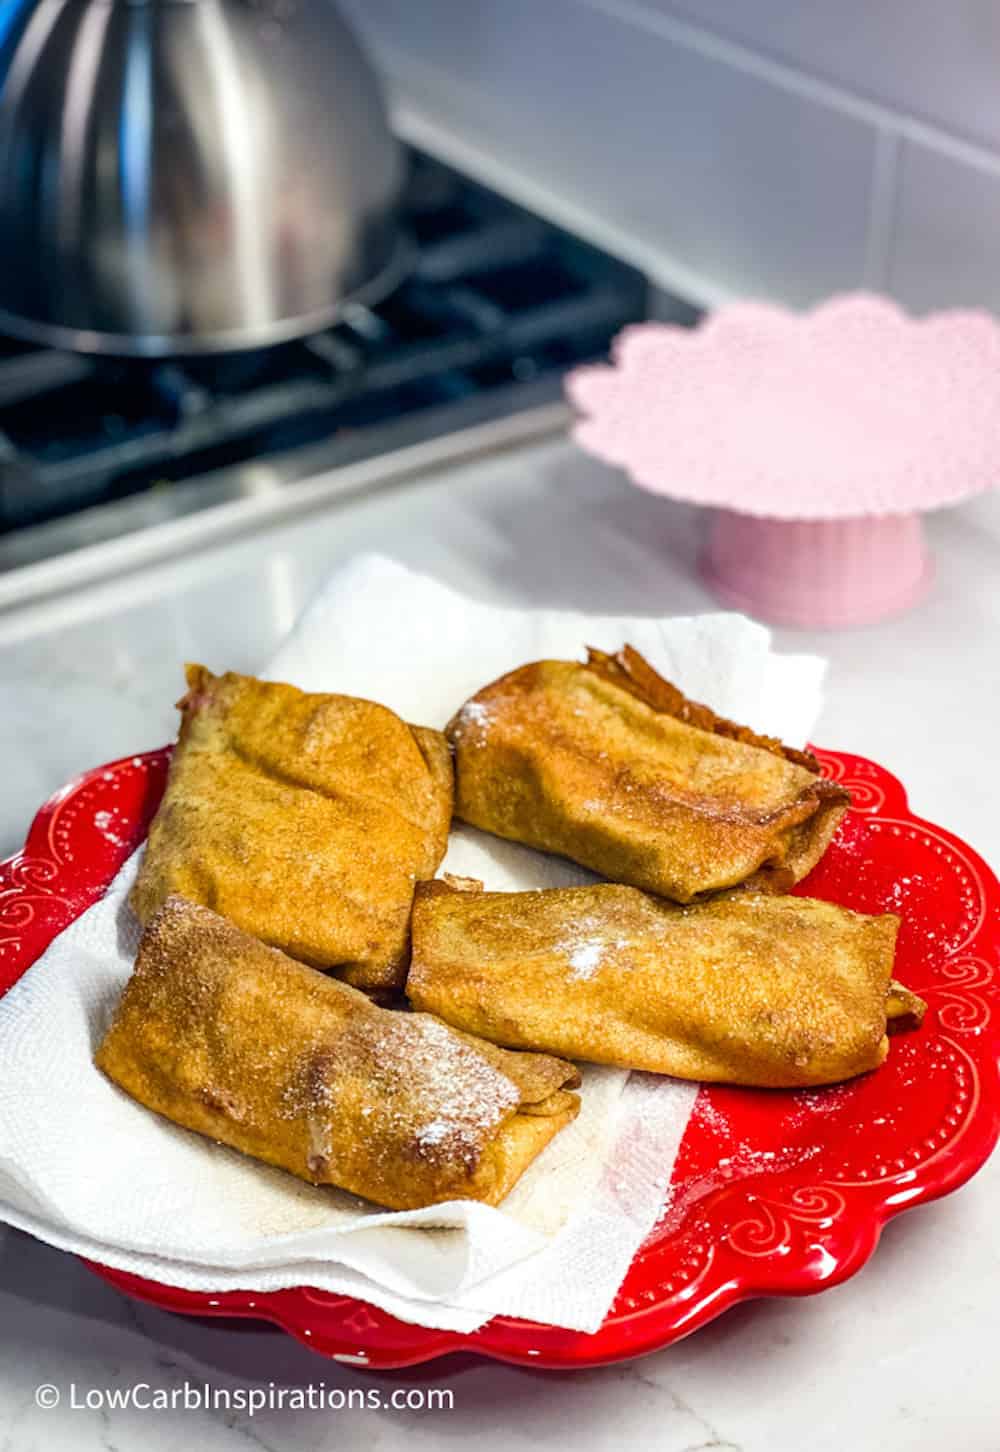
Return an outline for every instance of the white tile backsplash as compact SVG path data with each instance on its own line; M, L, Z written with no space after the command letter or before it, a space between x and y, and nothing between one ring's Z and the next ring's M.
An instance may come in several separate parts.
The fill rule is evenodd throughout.
M917 142L903 144L898 175L894 238L889 276L890 290L909 307L920 312L943 306L984 305L1000 313L1000 172L954 164L953 159Z
M595 237L632 256L660 282L707 302L750 293L802 304L838 288L885 287L916 308L975 303L1000 308L1000 148L1000 0L650 0L342 0L376 51L397 101L433 133L448 138L534 205L548 201L556 219L590 222Z
M1000 147L1000 7L995 0L638 0L647 10L669 19L675 16L742 44L755 53L776 58L813 77L825 79L864 99L953 131L958 135Z

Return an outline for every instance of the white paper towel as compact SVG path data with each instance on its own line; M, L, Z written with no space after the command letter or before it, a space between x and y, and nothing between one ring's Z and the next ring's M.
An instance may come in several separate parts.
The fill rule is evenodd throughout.
M63 933L0 1004L0 1217L55 1245L168 1284L210 1291L308 1286L362 1297L400 1317L429 1326L468 1332L498 1312L589 1331L599 1326L638 1246L656 1220L696 1091L685 1083L587 1066L581 1115L549 1145L499 1210L463 1201L408 1213L382 1212L343 1192L311 1187L163 1121L134 1103L93 1068L91 1057L131 969L138 929L125 901L137 862L131 860L100 902ZM413 722L441 727L465 697L506 670L542 656L579 657L586 644L614 651L628 640L689 694L738 719L796 742L804 741L819 709L823 663L813 657L776 657L766 630L737 615L666 620L614 618L499 609L474 603L385 559L364 556L332 578L265 672L308 689L339 691L379 699ZM456 825L444 867L500 890L577 883L591 876L570 864Z

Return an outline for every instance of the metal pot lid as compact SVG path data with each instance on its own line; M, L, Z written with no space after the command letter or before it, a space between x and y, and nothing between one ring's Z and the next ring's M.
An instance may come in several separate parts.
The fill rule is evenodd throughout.
M404 170L373 69L329 0L8 0L0 24L0 329L66 349L152 356L265 346L329 325L349 301L372 301L392 289L405 271L407 254L396 220Z

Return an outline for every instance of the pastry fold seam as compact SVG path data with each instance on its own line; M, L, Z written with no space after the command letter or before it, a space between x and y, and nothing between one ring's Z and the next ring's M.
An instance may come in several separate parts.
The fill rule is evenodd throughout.
M336 1186L395 1210L415 1209L456 1198L498 1204L544 1147L579 1111L579 1070L551 1056L516 1052L478 1041L434 1016L379 1008L363 994L266 946L205 908L172 896L154 916L142 937L134 970L94 1060L131 1097L183 1128L201 1133L317 1185Z

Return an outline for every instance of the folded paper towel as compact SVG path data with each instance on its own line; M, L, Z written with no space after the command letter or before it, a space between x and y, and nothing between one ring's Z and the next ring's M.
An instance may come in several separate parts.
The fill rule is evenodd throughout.
M163 1283L210 1291L310 1286L367 1300L408 1321L469 1332L494 1314L521 1316L586 1331L598 1328L639 1245L658 1217L696 1091L691 1085L587 1065L579 1118L553 1141L498 1210L464 1201L408 1213L383 1212L345 1193L311 1187L180 1129L136 1106L94 1068L90 1059L132 965L138 929L125 901L137 862L131 859L103 899L66 930L0 1003L0 1218L56 1245ZM818 711L823 665L815 658L775 656L766 630L736 615L715 615L673 620L633 619L510 610L474 603L385 559L364 556L331 579L265 672L310 690L334 690L379 699L413 722L439 727L478 687L516 665L545 656L579 657L585 644L613 651L628 640L688 694L726 714L798 743L805 739ZM482 878L491 890L521 889L593 880L582 868L456 825L444 869Z

